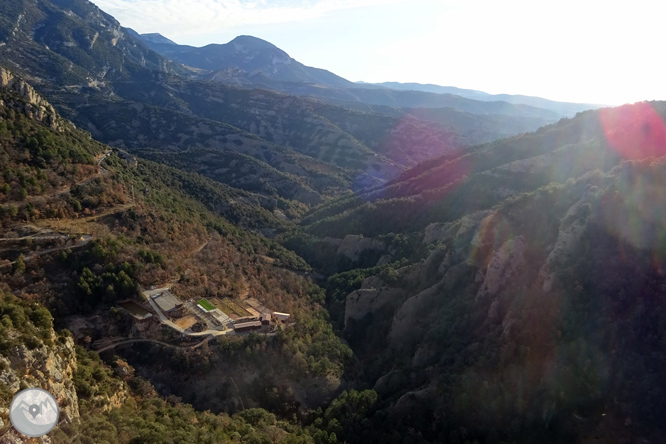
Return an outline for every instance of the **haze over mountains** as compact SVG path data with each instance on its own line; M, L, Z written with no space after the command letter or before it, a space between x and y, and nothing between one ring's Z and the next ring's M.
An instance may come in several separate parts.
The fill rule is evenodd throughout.
M597 107L597 105L556 102L536 97L501 95L494 96L480 91L430 85L388 83L380 84L353 83L322 69L308 67L291 58L288 54L270 43L252 36L240 36L226 44L212 44L200 48L184 45L179 45L159 34L139 34L130 30L153 50L170 59L188 66L210 71L207 78L228 83L273 89L294 94L315 96L330 100L360 102L371 104L404 107L453 107L470 112L535 115L546 117L555 116L542 110L552 110L561 117L569 117L578 112ZM497 104L485 106L459 99L460 97L487 102L507 102L503 105ZM506 107L506 103L529 106L516 108ZM541 112L528 107L542 108ZM386 87L378 91L375 87Z
M188 168L242 188L312 204L347 191L380 185L418 162L469 145L537 128L560 117L558 112L524 105L469 100L460 96L345 87L354 84L325 71L304 66L270 43L251 37L240 37L226 45L210 45L201 49L177 46L154 34L142 40L90 3L65 4L45 2L24 3L15 1L6 8L2 33L6 40L0 51L9 69L26 76L67 117L106 143L136 151L162 150L187 152ZM225 175L225 165L234 160L248 165L253 173L242 178ZM176 59L176 63L150 50L149 45ZM221 72L231 73L231 78L209 81ZM249 155L253 159L235 156L230 153ZM178 163L177 156L164 157ZM194 125L192 119L204 119Z
M366 86L374 85L404 91L420 91L441 94L452 94L480 101L500 101L517 104L523 104L552 110L560 113L564 116L571 116L578 112L601 107L601 105L578 103L571 103L554 101L538 97L520 95L498 94L489 94L481 91L429 84L386 82L374 84L367 84L363 82L357 82L361 85Z
M8 0L0 12L0 394L3 407L22 386L41 386L56 392L63 414L51 442L88 442L429 443L603 443L664 442L666 358L666 214L659 202L666 200L666 103L654 102L599 109L525 96L491 96L482 92L418 84L357 85L322 69L306 67L269 42L248 36L201 48L179 45L158 34L137 35L85 0ZM262 334L209 334L195 313L202 297L232 314L252 298L272 311L291 313L293 322L272 321ZM167 286L185 305L171 313L156 312L142 291ZM22 442L0 408L0 441ZM130 300L154 317L139 319L122 306ZM172 323L196 320L187 334L171 327L159 314Z

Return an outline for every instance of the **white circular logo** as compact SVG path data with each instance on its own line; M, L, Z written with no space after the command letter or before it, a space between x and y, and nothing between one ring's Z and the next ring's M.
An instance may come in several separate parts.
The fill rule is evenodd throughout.
M59 416L59 408L56 400L51 393L40 388L29 388L19 392L13 399L10 405L10 420L15 429L20 433L29 437L40 437L50 432L57 424Z

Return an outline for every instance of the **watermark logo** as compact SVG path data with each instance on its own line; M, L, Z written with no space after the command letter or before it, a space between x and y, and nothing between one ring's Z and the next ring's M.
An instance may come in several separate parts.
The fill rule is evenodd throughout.
M20 433L29 437L40 437L48 433L57 425L59 417L59 407L56 400L51 393L40 388L28 388L17 393L10 405L10 420L15 429Z

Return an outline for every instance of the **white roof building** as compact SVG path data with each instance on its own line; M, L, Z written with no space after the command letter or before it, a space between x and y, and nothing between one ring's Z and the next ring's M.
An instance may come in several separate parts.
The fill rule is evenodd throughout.
M273 312L272 315L282 321L284 321L288 320L291 316L290 314L278 312Z

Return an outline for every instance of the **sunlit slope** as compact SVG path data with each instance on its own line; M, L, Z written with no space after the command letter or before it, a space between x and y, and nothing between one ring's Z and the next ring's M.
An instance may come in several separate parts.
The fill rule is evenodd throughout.
M65 0L43 1L6 0L0 13L0 40L5 44L0 47L0 53L7 68L31 79L34 85L45 87L48 83L79 88L91 86L105 88L107 85L95 83L124 78L134 80L150 75L150 71L169 72L185 72L182 68L150 50L141 41L126 33L115 19L102 11L91 3Z
M310 269L304 261L266 236L288 229L288 225L273 213L265 199L194 174L127 155L91 139L89 134L64 121L28 84L2 70L3 89L0 93L0 233L0 313L3 319L0 338L0 398L8 401L22 384L47 385L44 368L14 376L14 368L30 368L34 361L27 351L14 356L14 347L24 343L28 350L65 343L73 361L73 342L94 349L96 341L133 337L145 340L132 355L131 348L117 349L102 363L97 354L79 350L79 370L66 398L79 406L70 426L63 424L56 442L127 442L143 434L143 426L110 435L86 424L113 421L131 417L136 411L135 396L163 403L150 384L159 373L162 385L180 398L170 398L170 404L193 422L198 415L180 400L195 403L202 410L235 412L239 396L251 406L266 405L287 416L307 402L314 408L336 394L352 352L334 334L322 305L323 291L302 275ZM290 313L297 323L274 334L193 338L203 346L194 348L195 342L160 324L155 317L141 323L119 307L121 300L147 304L140 290L166 284L183 300L219 295L233 302L251 296L272 309ZM17 296L31 308L24 311L39 318L50 328L49 308L58 329L70 329L57 337L45 330L36 337L15 335L12 325L36 335L10 293ZM181 426L172 425L150 439L169 443L167 436L178 436ZM111 375L118 364L126 371L121 375L130 388ZM233 377L234 393L209 389L210 385L230 386ZM113 354L133 359L130 367ZM285 201L271 202L286 213ZM9 423L3 412L4 426L0 427L2 434ZM237 375L256 375L246 381ZM212 415L226 422L227 415ZM192 442L199 442L201 437L191 436Z
M579 177L596 169L606 171L624 160L664 155L663 118L666 114L666 105L661 101L586 112L530 133L467 149L462 156L450 155L427 161L404 173L401 177L374 191L342 200L314 210L304 221L308 230L314 234L340 236L348 233L372 235L383 233L422 230L430 223L454 220L470 212L491 208L505 199L554 182L561 182Z
M36 93L34 89L20 78L0 67L0 157L2 161L2 185L0 189L0 217L10 221L16 218L27 221L48 218L75 218L75 212L89 216L125 204L131 205L133 198L128 188L131 184L124 185L108 171L112 169L105 163L115 160L117 165L123 165L107 146L91 138L90 134L77 128L57 113L49 103ZM200 176L153 163L138 161L149 177L151 171L157 173L148 182L136 183L135 198L155 198L163 191L179 194L181 198L201 200L200 204L234 223L252 228L279 228L285 225L261 204L268 206L261 196L234 188ZM126 167L123 172L136 171Z

